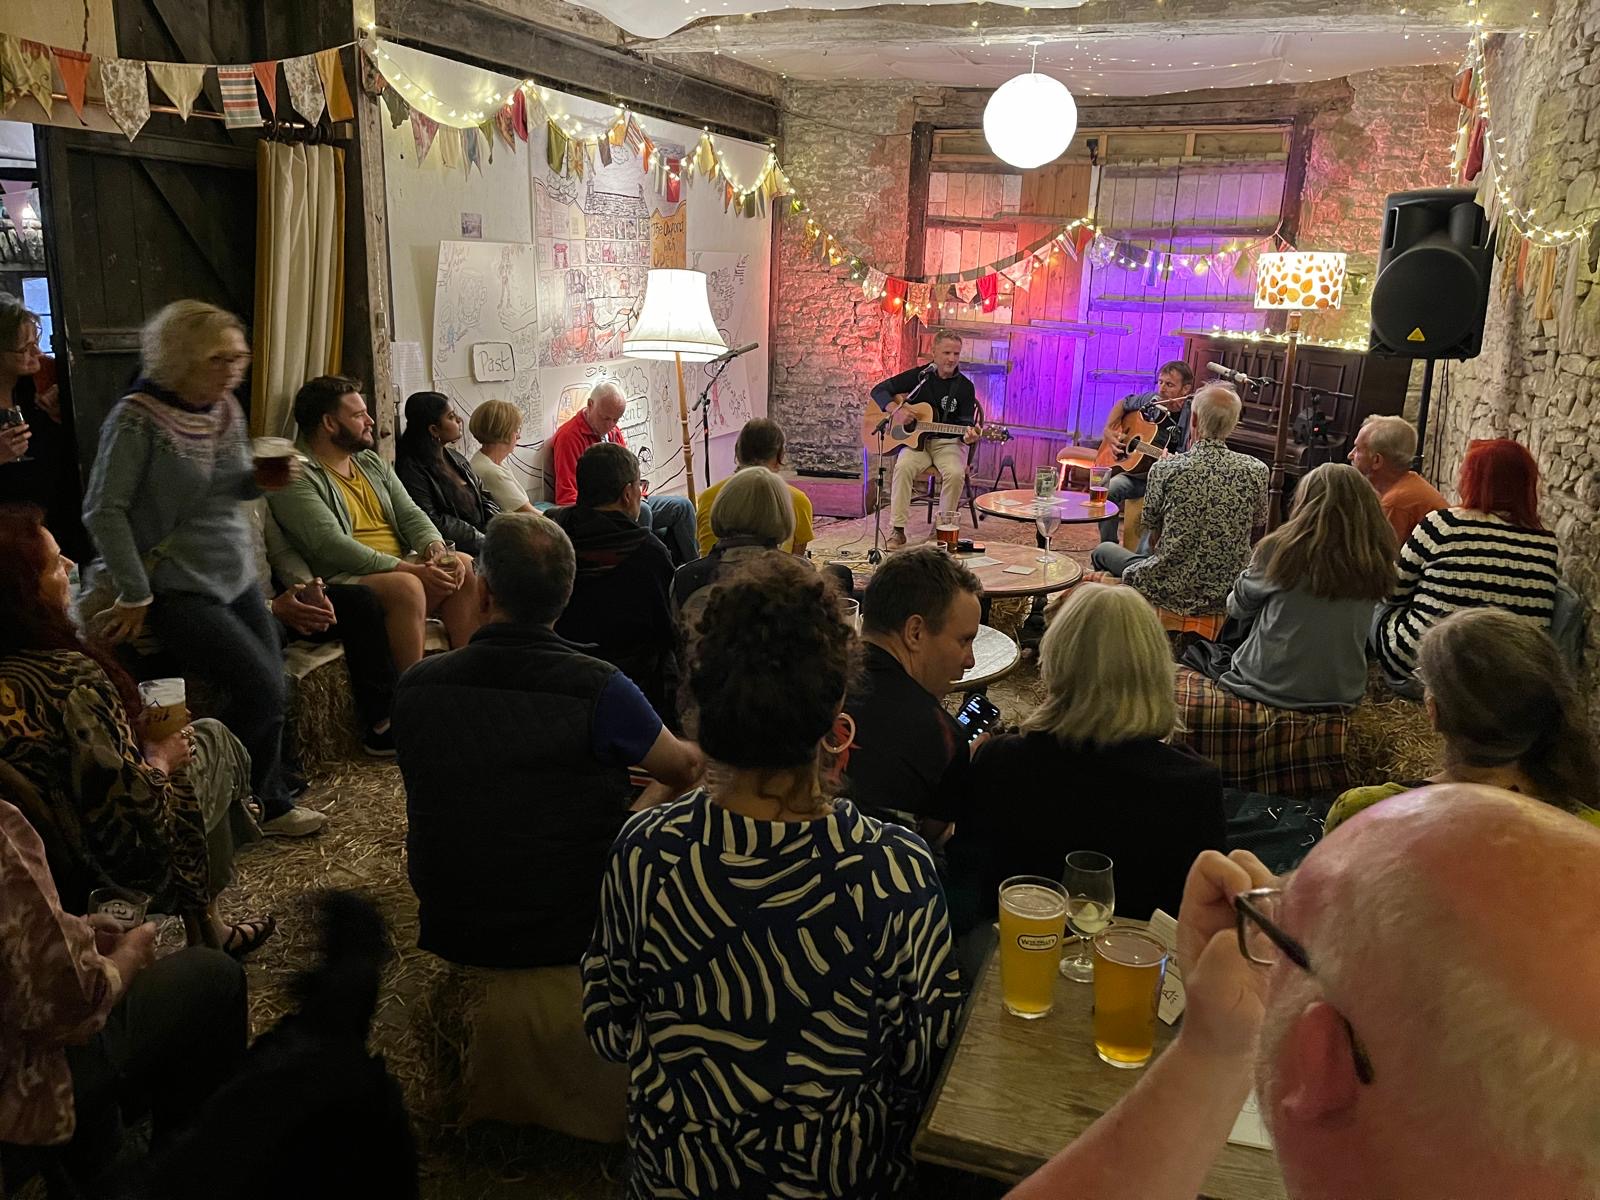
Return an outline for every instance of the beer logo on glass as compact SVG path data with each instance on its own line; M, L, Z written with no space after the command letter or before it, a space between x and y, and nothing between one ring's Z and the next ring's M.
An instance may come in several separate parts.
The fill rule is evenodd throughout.
M1060 939L1059 935L1054 933L1044 934L1032 934L1024 933L1017 936L1017 944L1021 949L1031 951L1045 951L1055 948L1058 944Z

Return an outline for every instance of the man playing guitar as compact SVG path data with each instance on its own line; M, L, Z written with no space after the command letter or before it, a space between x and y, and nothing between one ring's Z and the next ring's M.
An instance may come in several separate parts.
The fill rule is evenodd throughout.
M1172 453L1182 452L1187 446L1190 429L1190 411L1194 379L1192 369L1180 359L1164 363L1158 370L1156 391L1128 396L1117 402L1109 413L1103 436L1121 451L1126 440L1122 427L1123 417L1151 405L1160 406L1169 416L1156 440L1158 447ZM1099 523L1101 541L1117 542L1121 507L1129 500L1145 496L1146 482L1143 474L1118 473L1110 481L1107 499L1117 505L1117 511Z
M941 478L940 511L954 511L959 507L965 475L965 454L962 447L978 441L977 404L973 382L958 370L962 337L945 329L934 333L930 363L897 374L872 388L872 400L891 415L905 402L931 403L937 422L969 427L959 438L948 434L928 434L924 449L905 448L899 452L894 469L891 495L892 533L886 544L891 551L906 545L905 529L914 479L931 466Z

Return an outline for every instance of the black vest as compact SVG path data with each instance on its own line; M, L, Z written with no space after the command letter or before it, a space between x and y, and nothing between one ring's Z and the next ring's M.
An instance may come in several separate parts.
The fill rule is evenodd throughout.
M508 968L576 964L590 942L606 856L626 817L630 793L626 768L601 766L593 756L593 720L599 696L616 667L589 656L545 627L494 623L479 630L467 647L418 662L401 677L394 704L393 729L407 795L409 876L420 903L419 947L459 964Z

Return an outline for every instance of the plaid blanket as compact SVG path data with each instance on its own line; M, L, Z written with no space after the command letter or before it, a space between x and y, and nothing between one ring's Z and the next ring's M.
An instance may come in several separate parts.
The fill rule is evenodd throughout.
M1176 686L1180 726L1171 741L1188 746L1220 767L1224 787L1294 798L1330 796L1349 787L1345 753L1350 714L1342 709L1295 711L1275 708L1240 698L1193 669L1178 666Z
M1226 619L1226 613L1196 614L1181 614L1158 606L1154 606L1163 627L1170 634L1194 633L1208 640L1214 640ZM1124 580L1101 571L1088 571L1083 574L1079 582L1092 582L1115 586L1124 586Z

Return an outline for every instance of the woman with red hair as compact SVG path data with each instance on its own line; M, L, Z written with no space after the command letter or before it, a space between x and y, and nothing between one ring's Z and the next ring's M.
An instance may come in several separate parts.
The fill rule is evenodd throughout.
M1460 609L1494 607L1534 621L1548 631L1554 613L1559 580L1557 543L1554 534L1541 526L1537 503L1538 468L1528 450L1511 439L1482 439L1471 442L1458 478L1460 504L1425 515L1401 549L1397 586L1374 629L1375 644L1388 681L1400 692L1421 694L1415 671L1422 635L1445 617Z
M276 927L272 917L226 926L217 918L213 897L229 881L235 846L260 836L246 806L251 793L249 759L238 739L217 721L201 720L159 742L138 735L142 705L132 681L106 652L81 641L69 615L69 566L36 507L0 504L0 674L0 758L15 774L12 798L42 839L62 905L70 912L83 914L91 891L111 884L148 893L151 911L182 915L191 944L212 944L240 958L263 943Z

